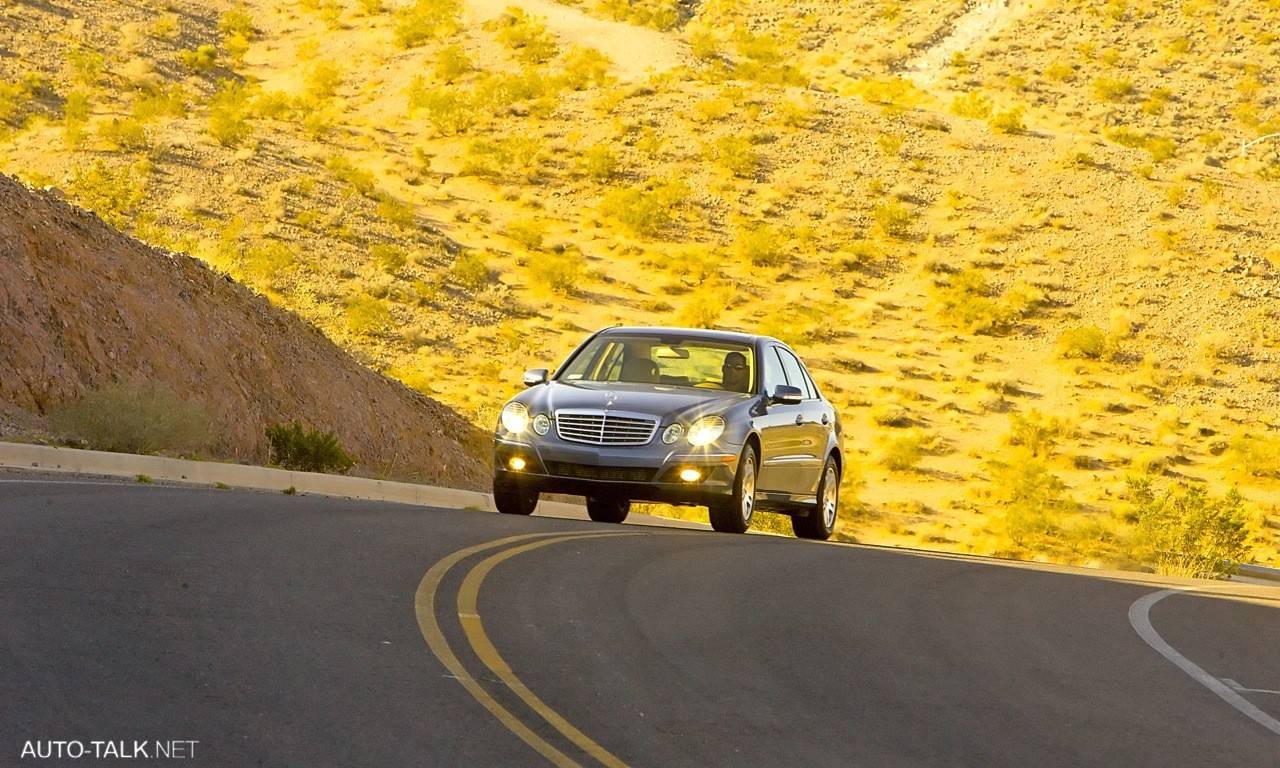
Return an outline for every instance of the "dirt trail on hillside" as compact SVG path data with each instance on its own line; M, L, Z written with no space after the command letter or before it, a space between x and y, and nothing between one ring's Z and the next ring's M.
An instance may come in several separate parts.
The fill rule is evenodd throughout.
M956 53L970 51L1011 26L1019 18L1039 5L1039 0L987 0L983 2L971 3L968 11L957 19L950 32L905 66L906 74L920 86L925 87L935 82Z
M498 16L511 6L519 7L531 15L544 19L546 27L565 43L593 47L612 59L614 75L623 80L634 81L642 78L650 72L663 72L682 65L690 58L688 46L673 36L655 30L626 23L597 19L578 10L549 0L467 0L466 11L469 21L478 23Z

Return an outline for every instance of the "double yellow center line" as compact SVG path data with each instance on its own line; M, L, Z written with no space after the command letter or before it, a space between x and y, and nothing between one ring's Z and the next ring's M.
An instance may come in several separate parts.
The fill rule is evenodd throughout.
M636 533L602 532L586 532L574 534L528 534L509 537L466 548L442 558L424 576L416 592L415 609L420 629L430 649L467 691L505 726L555 765L562 768L579 767L579 763L542 737L480 685L459 660L448 643L436 618L436 597L447 572L463 560L490 550L504 549L472 567L464 578L457 597L457 614L466 637L477 657L500 681L546 722L592 758L608 768L627 768L626 764L602 747L556 712L521 682L496 650L484 629L477 607L479 588L492 569L507 559L548 545L589 538L643 535Z

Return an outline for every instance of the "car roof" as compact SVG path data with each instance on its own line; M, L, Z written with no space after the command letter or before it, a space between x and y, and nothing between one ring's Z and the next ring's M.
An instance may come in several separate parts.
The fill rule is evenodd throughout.
M782 344L779 340L766 336L730 331L676 327L642 327L616 326L599 331L600 335L628 334L645 335L660 335L675 334L689 338L736 342L741 344L754 346L758 342L774 342Z

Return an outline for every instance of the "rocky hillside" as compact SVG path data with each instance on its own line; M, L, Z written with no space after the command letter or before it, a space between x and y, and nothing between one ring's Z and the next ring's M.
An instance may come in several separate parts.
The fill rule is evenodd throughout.
M205 406L220 441L215 451L226 458L261 463L268 459L264 426L295 419L335 432L360 462L356 472L471 488L484 487L487 473L481 432L442 404L361 366L310 325L190 257L152 248L111 228L93 214L66 203L51 193L30 190L10 177L0 176L0 345L0 435L40 431L40 414L118 380L166 382L174 391Z

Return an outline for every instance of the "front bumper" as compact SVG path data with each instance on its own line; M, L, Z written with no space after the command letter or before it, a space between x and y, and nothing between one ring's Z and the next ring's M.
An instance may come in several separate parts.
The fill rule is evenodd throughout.
M588 496L607 496L680 505L704 505L731 496L742 446L719 443L700 450L687 445L668 446L655 439L651 445L615 448L538 439L522 442L497 437L495 441L494 468L495 484L514 485L533 491ZM681 480L681 471L696 469L700 478L693 482ZM517 471L512 465L515 458L524 461L524 467Z

